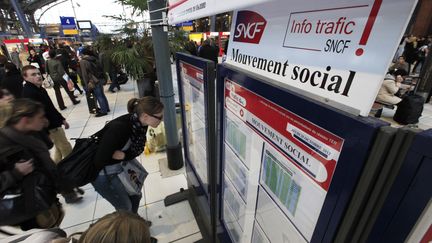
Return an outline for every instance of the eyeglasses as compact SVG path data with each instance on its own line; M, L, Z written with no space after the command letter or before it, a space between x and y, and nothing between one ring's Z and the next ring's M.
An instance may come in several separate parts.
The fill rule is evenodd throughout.
M154 115L150 114L148 114L148 115L161 121L162 119L163 121L163 115L159 116Z

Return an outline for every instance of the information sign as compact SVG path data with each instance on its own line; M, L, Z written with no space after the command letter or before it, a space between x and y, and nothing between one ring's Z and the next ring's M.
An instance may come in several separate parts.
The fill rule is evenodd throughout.
M187 141L189 161L194 168L203 185L208 185L208 176L207 171L208 167L207 162L206 132L205 115L205 102L204 95L205 97L204 80L204 70L183 61L180 61L180 65L183 95L184 104L187 110L186 114L191 114L186 116Z
M73 17L68 17L60 16L60 20L62 28L65 29L75 29L76 27L75 18Z
M187 54L181 53L176 53L176 64L180 106L182 122L182 142L184 150L185 160L186 176L188 184L188 198L194 213L199 219L200 228L207 241L211 241L216 238L217 217L219 209L217 204L218 202L218 184L217 175L219 170L217 162L216 137L215 97L216 97L214 64L212 61Z
M226 159L227 174L227 180L236 182L241 196L245 198L247 193L244 186L238 184L242 181L248 182L246 175L254 160L256 164L262 164L259 182L260 186L277 204L310 240L331 181L343 143L343 139L329 132L248 90L229 80L225 80L226 131L225 142L225 151L231 157L235 157L239 159ZM233 194L228 192L225 196L228 206L237 201L240 206L242 201L226 196ZM247 158L253 151L262 151L261 155ZM236 205L230 209L234 212L242 212L241 207ZM257 209L259 215L263 209L259 205ZM260 141L248 145L248 141ZM230 171L241 172L236 174ZM241 168L236 170L235 166Z
M227 62L238 67L267 77L273 80L280 86L297 92L356 115L367 116L374 101L387 70L416 4L416 0L363 0L359 1L347 0L302 1L288 0L277 0L238 11L234 13L227 57Z
M74 29L64 29L63 32L64 35L77 35L79 34L78 30Z
M339 221L345 206L349 201L349 192L353 190L357 177L360 172L375 130L384 123L362 120L317 104L304 97L300 97L271 85L245 74L226 65L219 67L218 82L222 82L220 96L223 101L223 139L221 145L223 149L222 198L222 216L224 224L233 242L289 242L308 242L321 241L325 234L333 234L336 228L333 224ZM340 195L341 191L345 191L344 196ZM359 153L355 158L353 153ZM323 232L320 228L327 228Z

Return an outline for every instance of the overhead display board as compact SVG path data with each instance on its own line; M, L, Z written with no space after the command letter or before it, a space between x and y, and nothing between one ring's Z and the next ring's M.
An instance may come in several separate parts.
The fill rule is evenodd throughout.
M92 25L91 21L87 20L79 20L81 21L77 21L78 27L81 30L90 30L92 29Z
M290 89L307 96L357 115L367 116L373 103L417 1L413 0L333 0L311 1L278 0L252 6L235 12L232 23L231 34L227 54L227 62L241 68L267 77L275 81L279 86Z
M219 92L218 99L224 102L221 109L223 127L222 148L222 220L233 242L321 242L327 237L331 238L344 211L365 159L377 128L385 124L381 122L353 116L326 107L305 97L298 96L271 84L269 80L256 78L250 73L246 73L226 65L218 67L218 88L224 90Z
M177 24L185 21L198 19L203 17L207 17L213 15L246 7L256 4L270 1L274 0L238 0L234 1L230 0L169 0L169 4L168 19L169 24Z

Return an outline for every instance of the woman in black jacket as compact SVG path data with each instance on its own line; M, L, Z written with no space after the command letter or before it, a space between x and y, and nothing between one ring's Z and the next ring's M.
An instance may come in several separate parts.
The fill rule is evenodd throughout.
M135 213L138 211L139 203L142 195L129 195L117 175L122 171L121 162L133 160L143 152L146 140L146 134L148 126L157 127L163 119L163 104L157 99L151 96L147 96L139 99L135 98L128 101L128 114L119 117L113 120L106 125L103 130L103 134L96 153L94 159L97 168L103 168L96 179L92 184L97 192L114 206L118 210L126 210Z
M48 147L40 138L40 131L46 127L48 123L44 113L44 108L42 104L28 99L17 99L10 103L10 112L6 121L6 125L0 129L0 192L2 195L7 194L12 190L21 189L25 201L30 200L31 204L27 203L17 209L18 214L25 212L26 217L15 217L11 214L9 219L4 218L0 219L20 225L25 230L33 228L48 228L58 226L63 216L58 215L58 219L48 225L39 221L38 214L43 212L61 208L58 203L56 188L57 173L55 164L51 159ZM39 186L44 198L39 198L33 194L35 190L31 187ZM36 184L41 178L45 178L42 184ZM47 205L46 208L39 208L43 204ZM19 218L24 221L18 222ZM3 211L1 215L6 214Z
M43 59L34 49L30 49L29 54L30 52L30 56L27 59L27 60L31 66L32 65L38 68L43 76L44 73L45 75L45 63Z

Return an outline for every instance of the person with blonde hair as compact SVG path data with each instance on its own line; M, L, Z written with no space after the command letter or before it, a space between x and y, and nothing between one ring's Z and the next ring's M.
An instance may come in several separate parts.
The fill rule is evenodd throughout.
M0 128L4 127L5 124L12 111L12 107L10 103L14 98L14 96L6 89L1 89L0 87Z
M78 242L82 243L148 243L154 242L157 240L151 238L150 235L149 228L145 220L141 217L132 213L123 210L106 215L100 219L85 232L83 233Z

